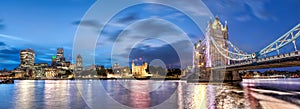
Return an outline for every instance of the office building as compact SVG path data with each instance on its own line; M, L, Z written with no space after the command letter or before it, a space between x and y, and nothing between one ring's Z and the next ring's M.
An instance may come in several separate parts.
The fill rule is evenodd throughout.
M32 68L34 67L35 53L32 49L24 49L26 50L21 50L20 53L20 63L19 67L22 68Z

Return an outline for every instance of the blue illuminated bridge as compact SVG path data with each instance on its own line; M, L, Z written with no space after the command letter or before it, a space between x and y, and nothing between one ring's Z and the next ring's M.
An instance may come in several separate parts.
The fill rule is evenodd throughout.
M225 75L229 72L230 77L225 76L225 78L230 78L230 80L236 80L240 78L235 77L231 77L239 74L235 72L238 72L248 70L259 69L270 68L291 67L296 66L300 66L300 50L297 49L297 44L296 40L300 37L300 23L293 28L289 31L267 46L259 51L254 53L248 53L241 50L230 42L230 41L225 38L220 41L220 37L212 36L206 37L202 44L209 44L209 49L214 48L212 51L216 51L218 53L222 55L217 59L226 59L228 63L222 65L211 67L211 70L226 69L225 74L219 73L215 71L210 72L212 76L209 78L220 78L220 75ZM215 56L209 53L210 57ZM207 62L208 61L202 61Z
M242 62L231 64L227 66L226 65L226 70L229 71L246 70L256 69L273 68L287 67L300 66L300 51L294 51L296 52L292 52L278 55L267 57L261 58L257 58L246 60Z
M219 45L213 37L209 37L211 38L209 39L214 46L221 55L229 60L230 60L230 64L226 67L231 68L243 67L253 65L263 65L275 63L285 63L299 60L300 52L299 50L298 52L296 41L298 37L299 39L300 33L300 23L293 28L275 41L261 50L257 52L249 54L239 49L229 41L227 39L226 42L229 48L225 49ZM290 53L280 54L281 49L286 46L288 47L292 47ZM292 67L294 64L290 64ZM275 53L277 55L274 55L274 51ZM299 64L295 64L296 65L298 65Z

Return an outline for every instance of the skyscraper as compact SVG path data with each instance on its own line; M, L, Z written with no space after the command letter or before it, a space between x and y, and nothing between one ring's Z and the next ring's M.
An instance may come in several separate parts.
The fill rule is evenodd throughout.
M82 71L83 69L82 59L81 55L77 55L76 58L76 60L75 71Z
M21 50L20 53L20 63L19 67L22 68L33 68L34 66L35 52L31 49L24 49L26 50Z
M64 49L62 48L57 48L56 59L56 65L61 66L63 66L65 62L64 51Z

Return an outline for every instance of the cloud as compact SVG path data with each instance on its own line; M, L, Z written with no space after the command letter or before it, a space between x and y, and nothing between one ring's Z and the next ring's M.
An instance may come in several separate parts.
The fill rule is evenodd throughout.
M263 20L276 20L276 18L270 13L268 11L266 7L267 4L270 3L270 0L231 0L217 1L209 0L205 0L203 1L207 4L210 9L216 11L215 15L216 14L218 14L220 16L234 16L236 20L241 21L246 21L251 20L251 17L252 15L257 18ZM232 8L233 7L235 8Z
M155 59L159 59L163 61L166 65L170 64L174 66L180 66L180 61L186 66L187 65L191 65L192 63L192 55L189 54L193 48L187 44L190 42L183 41L179 41L169 44L165 44L162 46L156 47L152 47L148 45L141 44L132 49L131 53L130 54L130 59L133 60L137 58L142 57L144 61L151 61ZM191 57L186 57L187 60L181 60L177 52L176 51L171 45L178 45L179 49L180 49L184 56L189 56Z
M3 29L4 29L5 25L1 24L0 25L0 30Z
M137 47L133 49L132 50L129 58L132 60L137 59L135 58L143 57L145 61L146 59L147 61L151 60L158 59L162 60L166 64L177 64L175 63L179 62L179 57L176 52L171 46L167 45L159 47L154 47L152 48L148 46L141 47Z
M104 28L101 33L102 36L102 34L107 35L113 35L113 36L117 33L118 33L119 28L118 30L118 28L122 27L126 27L127 23L126 25L125 22L129 22L132 17L123 17L125 18L120 18L116 20L114 21L116 22L110 22L106 24L104 24L104 22L93 20L88 20L76 21L72 22L72 24L78 26L82 26L90 28L94 30L95 32L95 34L100 32L100 27L101 29L104 25Z
M140 19L139 14L137 13L127 13L129 14L125 14L125 16L121 16L121 17L116 19L117 24L118 23L123 23L121 24L125 23L129 23L136 20Z
M146 5L143 9L144 11L149 12L153 14L160 14L164 12L169 12L167 13L174 11L172 9L164 7L165 6L159 5Z
M190 49L186 48L186 46L182 45L184 43L176 43L179 42L184 41L185 44L191 44L190 48L193 48L193 44L191 43L187 34L186 34L178 28L173 24L160 19L155 18L151 18L151 19L144 20L129 26L126 30L125 32L120 33L119 37L116 40L116 42L113 48L112 53L114 58L112 59L115 59L122 64L127 63L126 57L128 59L128 55L131 50L136 50L137 55L138 54L142 54L140 56L144 55L149 57L152 59L159 56L162 58L167 58L169 54L170 56L172 53L170 49L170 46L166 47L165 44L170 44L174 46L176 48L182 51L184 50L188 50L193 51ZM136 44L140 44L140 43L144 44L138 48L133 48ZM156 51L152 49L160 48L158 47L163 47L159 49L164 51ZM148 41L152 39L158 40L161 42L153 41ZM174 62L170 60L171 61L167 63L173 63L174 65L175 61ZM144 52L143 50L147 51L151 51L151 53L149 52ZM166 51L170 51L168 55ZM190 54L183 54L187 56ZM176 59L174 54L174 59ZM165 49L167 50L162 50ZM167 61L169 60L164 60Z
M13 60L1 59L0 62L1 64L5 64L5 66L8 65L17 65L21 62ZM4 66L3 68L5 68Z
M41 62L51 62L52 61L50 57L48 58L43 58L41 57L36 59L38 60L36 61Z
M215 14L219 16L225 17L225 18L229 16L234 18L239 21L246 21L251 20L251 18L252 16L262 20L276 20L276 18L270 13L268 11L266 7L266 5L271 1L269 0L227 0L221 1L207 0L203 0L203 1L214 13Z
M113 42L117 42L122 41L125 37L124 38L118 38L118 36L122 34L122 36L127 36L127 38L141 38L145 37L154 36L161 37L159 36L163 34L168 35L178 36L178 34L175 34L171 32L174 31L174 28L169 26L170 25L160 22L156 21L157 18L151 18L151 19L146 21L141 24L138 25L138 27L126 29L118 29L104 28L101 35L108 41ZM102 44L104 43L100 43L98 44ZM117 40L116 40L117 38L119 39ZM141 32L142 31L144 32ZM144 33L145 32L147 33ZM146 35L148 36L145 36Z
M251 17L248 15L245 15L241 16L237 16L235 19L239 21L247 21L251 20Z
M179 35L175 33L177 32L174 32L175 28L174 26L166 22L164 22L161 20L155 18L151 18L151 19L143 21L140 23L131 28L128 28L123 34L127 36L130 35L141 38L145 37L149 37L149 36L153 37L168 36L174 35L174 37Z
M176 19L181 21L185 20L181 17L185 16L183 13L179 12L173 12L175 13L171 13L163 17L163 18L170 19Z
M19 63L19 50L15 48L7 46L5 43L2 43L2 46L0 46L0 68L5 68L12 69L17 67Z
M101 22L94 20L83 20L81 21L75 21L71 23L74 25L80 25L89 27L97 29L99 29L99 27L103 26L101 23Z
M199 42L200 37L201 36L193 34L191 33L186 34L190 37L188 38L192 38L190 39L197 42L198 40ZM204 37L204 36L203 35L203 37Z
M10 48L6 47L2 49L1 48L0 53L11 54L18 54L19 53L19 49L14 48Z
M115 30L107 29L103 29L101 36L102 34L102 36L107 38L108 40L109 41L113 41L111 42L115 41L115 40L117 37L123 30Z
M187 35L179 28L173 24L172 27L169 23L180 21L182 17L184 21L187 17L179 11L175 9L169 8L162 5L157 4L153 5L151 3L137 9L144 9L145 13L135 14L142 11L139 10L129 11L125 13L121 13L111 20L109 24L105 26L98 41L97 46L97 50L100 52L95 54L98 56L109 57L105 55L111 53L104 53L107 49L111 49L106 45L112 45L110 47L119 53L115 54L118 58L113 58L113 61L120 62L121 63L126 61L119 59L129 57L125 53L130 52L131 48L130 44L134 44L139 42L134 42L144 38L152 38L157 39L161 38L170 41L167 43L173 43L181 41L183 36L190 36L195 39L197 36L191 34ZM175 4L178 6L182 6L185 10L199 17L206 16L210 14L205 12L201 7L195 5L194 3L180 1L180 4L169 0L168 2ZM146 44L137 49L144 50L155 49L161 47L170 51L164 44L160 43L151 42ZM113 43L118 43L123 49L116 49L112 47ZM139 21L131 25L127 25L134 21ZM140 20L142 16L144 18L148 18L150 19ZM196 8L190 9L189 5ZM175 64L177 62L173 61L171 63ZM151 16L159 16L156 18ZM187 48L182 48L180 49L184 50ZM163 20L156 20L158 19L165 19ZM171 20L173 22L167 22ZM114 28L118 26L120 28ZM160 54L156 54L157 57ZM137 24L141 21L142 23ZM165 55L164 53L160 56ZM190 41L186 43L191 43ZM115 48L120 48L119 46ZM196 33L190 32L194 34ZM186 38L189 39L189 37ZM111 50L109 51L115 51ZM162 57L165 58L165 56Z
M169 36L174 35L174 37L178 35L171 32L175 29L173 27L167 26L169 25L162 22L156 21L154 17L153 19L147 20L142 23L137 24L133 27L132 27L122 30L117 31L114 35L110 35L114 37L110 37L111 41L115 41L119 42L124 40L129 41L126 39L140 39L150 37L159 37L163 35ZM118 35L120 34L120 36ZM119 39L118 37L119 36Z
M3 42L0 42L0 46L5 46L7 45Z
M253 13L257 18L265 20L271 19L274 20L274 17L267 11L265 5L270 1L266 0L247 0L245 1L246 5L248 5L250 7Z
M192 0L194 1L188 1L188 2L185 0L179 0L175 2L173 1L175 0L143 0L147 2L151 2L155 1L163 4L170 4L180 7L180 9L184 10L191 13L192 14L196 16L210 16L210 13L207 11L205 6L195 6L202 3L200 2L202 1L198 1ZM163 8L163 6L153 5L149 5L149 7L145 7L145 10L149 11L153 11L151 12L155 13L167 12L174 11L169 8Z
M1 23L4 21L1 19L0 20L0 30L3 29L4 29L5 25Z
M19 54L12 54L0 53L0 58L2 58L2 60L18 60L19 58Z
M28 41L28 40L18 37L4 34L0 34L0 38L4 38L12 40L24 41Z

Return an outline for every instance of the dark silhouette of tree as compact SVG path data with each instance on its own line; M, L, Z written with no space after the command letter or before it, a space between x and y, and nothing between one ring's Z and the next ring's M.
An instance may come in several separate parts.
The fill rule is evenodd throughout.
M107 76L106 72L108 71L103 67L105 66L100 66L100 68L96 68L96 71L99 76Z

